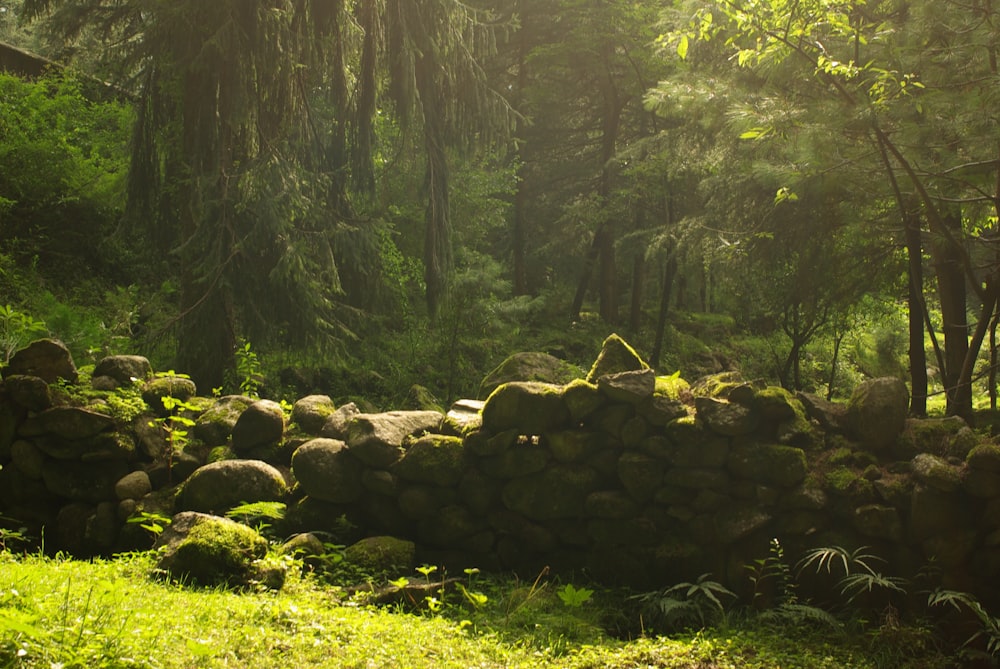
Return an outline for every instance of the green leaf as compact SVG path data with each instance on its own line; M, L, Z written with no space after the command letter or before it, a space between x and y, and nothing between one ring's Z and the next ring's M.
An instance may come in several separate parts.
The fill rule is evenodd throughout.
M689 47L689 39L686 34L681 36L677 46L677 55L683 60L685 60L687 56Z

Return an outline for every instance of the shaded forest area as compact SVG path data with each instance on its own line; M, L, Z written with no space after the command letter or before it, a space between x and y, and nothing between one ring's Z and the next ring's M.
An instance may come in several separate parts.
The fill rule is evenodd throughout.
M831 397L845 395L864 377L898 375L912 390L911 414L995 412L1000 256L997 251L1000 180L997 56L999 10L988 3L920 0L727 2L650 0L622 3L545 0L180 1L153 4L131 0L0 0L0 41L63 65L42 78L0 75L0 359L47 331L69 344L79 365L113 352L146 354L158 369L187 371L203 389L237 390L249 381L270 397L316 392L388 405L422 383L442 402L476 394L480 378L512 351L542 350L576 363L592 359L606 333L620 331L659 371L691 377L726 369Z

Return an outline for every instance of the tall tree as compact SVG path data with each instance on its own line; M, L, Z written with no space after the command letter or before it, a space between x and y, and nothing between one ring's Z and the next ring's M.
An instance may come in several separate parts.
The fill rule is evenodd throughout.
M894 178L899 190L900 221L912 221L912 212L904 204L916 200L934 243L927 247L934 257L942 310L946 313L944 370L949 413L971 416L971 384L982 337L996 301L990 291L997 264L980 267L973 264L970 246L994 235L995 213L984 215L982 204L995 205L997 171L994 120L973 113L984 97L993 95L995 10L989 5L927 2L788 2L780 0L753 3L736 0L729 2L698 3L690 8L695 20L673 35L678 53L687 53L695 40L722 37L733 50L735 63L756 69L771 92L799 106L824 100L841 108L838 134L844 146L867 144L888 191ZM971 341L966 325L964 289L971 288L983 306ZM774 141L788 141L787 129L765 122L745 132ZM823 163L844 173L865 163L854 160L842 163L842 151ZM918 372L912 377L915 386L921 383ZM919 355L911 361L911 368L920 364Z
M426 264L429 308L435 312L447 282L450 254L447 157L444 148L452 141L486 138L505 129L502 100L487 89L476 58L492 46L485 16L454 0L364 2L292 0L148 3L137 0L27 0L26 9L31 16L50 15L50 25L68 37L89 26L115 41L122 70L139 82L141 93L131 174L133 211L152 224L146 231L169 243L181 278L178 365L210 388L221 385L239 335L283 336L329 334L337 327L336 298L340 285L336 257L338 224L353 217L350 188L371 189L375 115L384 107L394 110L403 121L418 120L427 158ZM327 127L316 127L315 93L325 91Z

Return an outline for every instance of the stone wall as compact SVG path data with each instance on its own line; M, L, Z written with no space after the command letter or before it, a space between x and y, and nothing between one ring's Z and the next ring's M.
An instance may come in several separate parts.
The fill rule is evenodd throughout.
M528 578L545 566L641 587L670 584L706 573L735 587L746 581L744 566L767 554L771 538L778 538L790 557L812 546L866 546L889 561L885 571L909 576L932 561L943 570L944 585L997 599L990 586L1000 575L1000 447L980 439L958 418L907 420L907 392L900 380L878 379L862 385L848 404L831 404L813 397L746 383L732 375L707 378L691 385L677 377L657 377L620 338L610 337L587 377L558 385L536 381L503 383L484 401L459 401L447 415L434 411L361 412L352 404L336 407L328 396L310 396L297 401L288 417L278 403L244 397L200 398L189 379L153 377L145 359L118 356L101 362L83 387L75 388L77 373L64 349L51 342L38 342L11 359L0 394L0 514L7 524L45 533L45 548L87 555L149 547L148 535L128 519L142 512L170 515L184 510L222 514L240 502L281 501L289 506L281 533L313 532L338 544L368 536L390 535L416 542L418 562L487 569L515 569ZM167 444L162 396L183 400L190 426L177 453ZM153 412L131 417L139 391Z

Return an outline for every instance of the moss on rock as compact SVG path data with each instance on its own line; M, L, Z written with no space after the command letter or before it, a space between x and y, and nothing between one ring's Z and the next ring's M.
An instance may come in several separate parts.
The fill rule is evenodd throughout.
M499 386L487 399L482 412L484 429L495 433L515 429L521 434L536 435L565 426L571 416L563 397L563 387L551 384L532 382L511 382Z
M457 437L430 434L413 441L407 448L401 459L391 469L400 479L443 486L454 486L460 481L465 467L465 456L463 440Z
M389 536L375 536L365 538L347 547L344 552L344 559L350 564L370 574L401 573L409 573L415 564L415 546L413 542Z
M173 578L192 580L200 585L216 585L245 586L256 580L259 575L254 563L267 555L268 542L253 529L225 518L190 512L176 515L170 527L164 531L156 545L164 550L157 567Z
M629 371L638 371L649 369L649 366L629 344L617 334L612 334L604 340L601 351L592 366L586 378L588 382L595 383L601 376Z

